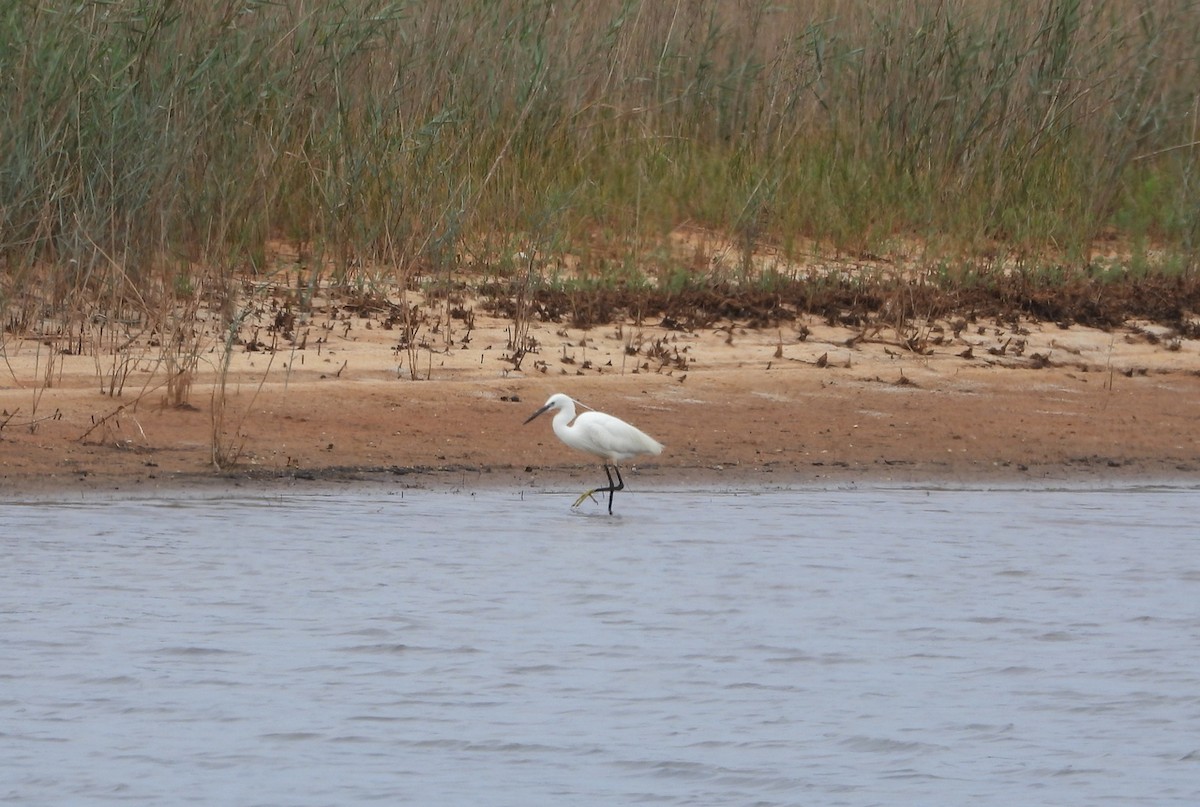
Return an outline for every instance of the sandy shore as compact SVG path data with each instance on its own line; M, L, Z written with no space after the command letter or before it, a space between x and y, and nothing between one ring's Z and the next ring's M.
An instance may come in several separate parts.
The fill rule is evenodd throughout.
M353 480L403 486L575 486L603 479L598 464L558 443L547 419L521 424L551 393L560 391L632 422L667 445L667 450L625 474L628 486L802 484L849 480L932 481L1199 480L1200 476L1200 369L1196 345L1136 324L1115 333L1026 323L1013 332L998 324L975 324L954 336L949 327L929 355L917 355L886 332L858 333L809 319L769 331L726 327L696 333L628 323L583 331L559 325L534 326L538 348L515 370L505 356L506 321L480 319L470 332L446 330L415 354L397 349L395 333L350 316L305 324L317 338L272 352L236 350L226 382L223 417L214 419L215 348L204 356L184 406L169 406L153 354L121 366L122 394L107 395L118 363L110 356L52 354L45 343L7 335L0 373L0 495L22 495L80 490L139 491L218 485L319 485ZM415 356L420 380L412 380L407 362Z

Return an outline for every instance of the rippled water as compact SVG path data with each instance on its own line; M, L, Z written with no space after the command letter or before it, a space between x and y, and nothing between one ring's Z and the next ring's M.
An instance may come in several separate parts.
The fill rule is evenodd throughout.
M1200 497L1195 489L925 490L863 487L742 492L640 491L617 495L617 517L570 510L571 493L338 492L0 504L0 802L18 804L553 805L1200 804Z

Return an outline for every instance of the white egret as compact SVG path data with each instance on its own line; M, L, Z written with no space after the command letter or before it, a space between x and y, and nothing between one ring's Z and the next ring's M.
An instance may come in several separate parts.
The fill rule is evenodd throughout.
M663 445L635 427L613 416L597 411L589 411L576 415L576 402L566 394L558 393L550 396L547 402L526 420L526 424L551 409L557 410L552 422L553 429L557 437L568 446L593 455L603 460L603 465L608 481L608 486L587 491L576 500L572 507L577 507L586 499L597 493L609 492L608 510L611 515L614 492L624 489L624 484L617 464L640 455L661 453ZM610 466L616 474L616 485L609 470Z

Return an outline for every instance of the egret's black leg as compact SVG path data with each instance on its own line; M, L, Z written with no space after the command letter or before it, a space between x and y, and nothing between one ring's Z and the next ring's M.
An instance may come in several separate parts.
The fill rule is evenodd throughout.
M608 509L611 516L612 513L613 499L615 492L624 489L624 484L619 469L615 464L611 466L612 471L616 473L616 483L614 484L612 474L609 469L609 465L606 462L602 467L604 468L608 482L608 486L591 490L580 495L573 505L573 507L577 507L586 499L590 498L596 493L600 493L609 492L609 498Z
M604 467L608 477L609 485L607 489L609 493L609 513L612 514L612 509L613 499L615 492L624 489L624 483L619 471L619 467L615 465L611 466L617 477L617 485L613 484L612 476L609 472L609 467L606 463Z

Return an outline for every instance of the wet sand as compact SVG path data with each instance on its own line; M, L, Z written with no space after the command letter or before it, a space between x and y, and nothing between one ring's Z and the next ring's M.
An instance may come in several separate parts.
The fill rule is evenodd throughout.
M559 444L547 418L521 425L550 393L563 391L588 405L632 422L668 446L661 456L644 459L625 473L627 486L819 484L850 481L1051 483L1078 480L1200 480L1200 366L1195 345L1139 324L1111 332L1028 322L1011 332L1000 324L973 325L918 355L886 332L862 333L808 319L767 330L728 326L691 333L632 322L580 331L556 323L533 326L539 348L514 369L505 349L507 321L479 319L472 330L447 331L413 353L397 348L396 334L364 320L346 317L306 323L315 338L271 352L236 348L225 385L223 416L214 419L216 349L203 356L184 406L169 406L153 354L133 363L120 396L101 393L112 381L113 356L54 356L46 385L51 346L7 335L0 387L0 494L60 494L78 490L145 491L228 485L325 485L353 482L424 487L528 486L572 488L604 479L598 463ZM407 362L415 357L420 380L412 380Z

